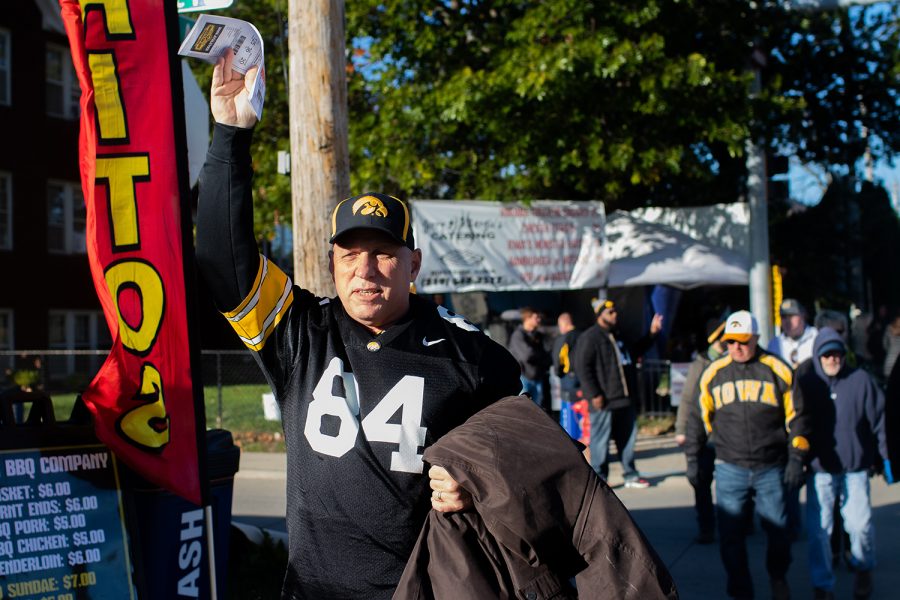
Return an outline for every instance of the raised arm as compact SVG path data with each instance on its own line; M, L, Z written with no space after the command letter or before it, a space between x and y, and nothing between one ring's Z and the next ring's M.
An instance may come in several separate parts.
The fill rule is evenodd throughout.
M251 68L245 76L232 69L234 54L226 53L224 57L220 58L214 67L210 95L210 106L213 117L216 123L248 129L253 128L258 121L250 103L250 91L258 72L258 67Z
M246 79L231 69L232 55L219 60L214 68L211 90L211 110L216 123L211 144L200 178L197 224L196 255L200 271L210 289L218 309L224 312L237 307L251 290L259 270L260 258L253 230L252 175L250 156L250 145L256 118L249 103L249 89L256 74L256 69L249 70Z

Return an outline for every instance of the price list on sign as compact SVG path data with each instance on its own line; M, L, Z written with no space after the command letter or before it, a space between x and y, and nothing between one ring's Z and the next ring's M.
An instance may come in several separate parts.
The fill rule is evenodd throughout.
M0 452L0 599L19 598L42 600L66 600L102 598L133 598L120 491L113 456L104 445L93 445L63 448L21 450Z

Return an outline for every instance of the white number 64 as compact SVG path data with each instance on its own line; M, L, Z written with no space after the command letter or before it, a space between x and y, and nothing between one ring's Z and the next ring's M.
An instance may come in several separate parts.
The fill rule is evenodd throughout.
M313 391L313 401L309 404L304 434L315 451L331 456L341 457L354 447L359 429L359 394L358 385L353 374L343 371L343 362L335 356L325 370ZM418 448L424 445L427 429L421 426L424 390L424 378L406 375L384 396L361 423L367 441L398 444L399 448L392 453L390 469L394 471L413 473L423 473L422 455L418 453ZM327 435L321 432L322 418L327 415L339 418L340 424L336 435ZM335 396L333 392L334 382L338 376L342 379L346 397ZM387 423L398 409L402 410L400 424Z

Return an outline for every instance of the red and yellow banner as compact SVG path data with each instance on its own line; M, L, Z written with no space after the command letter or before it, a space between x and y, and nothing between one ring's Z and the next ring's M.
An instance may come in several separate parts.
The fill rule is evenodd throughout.
M93 280L114 342L110 355L83 397L94 416L97 436L142 476L197 504L205 503L205 477L200 480L206 449L199 444L205 425L201 393L191 378L192 355L188 330L182 201L186 201L179 175L187 176L182 144L177 145L173 97L180 98L180 69L167 38L167 19L176 17L172 0L59 0L81 90L80 170L87 211L87 248Z

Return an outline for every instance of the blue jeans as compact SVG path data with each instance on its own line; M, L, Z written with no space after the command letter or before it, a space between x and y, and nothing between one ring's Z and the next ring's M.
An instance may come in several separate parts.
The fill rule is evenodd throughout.
M541 380L532 380L520 375L520 379L523 387L522 393L529 395L534 402L540 407L543 408L543 393Z
M830 539L833 528L835 498L840 498L840 512L844 521L844 528L850 536L853 567L863 571L870 570L875 566L874 529L871 519L870 491L868 473L863 471L842 474L814 473L807 478L807 519L809 562L813 586L825 590L833 590L835 580L833 572Z
M609 464L609 443L611 436L615 443L618 454L623 466L625 480L638 478L638 474L635 464L635 446L637 431L636 419L634 409L630 406L621 408L615 409L590 410L589 414L590 422L590 444L591 466L604 480L608 478Z
M753 588L748 563L746 544L746 531L747 513L752 492L755 492L755 503L763 528L767 535L766 567L771 579L784 578L791 561L790 542L788 532L783 479L784 467L779 465L755 469L751 469L724 462L716 462L715 475L717 502L717 514L720 536L720 553L727 575L727 592L729 596L739 598L753 598Z

